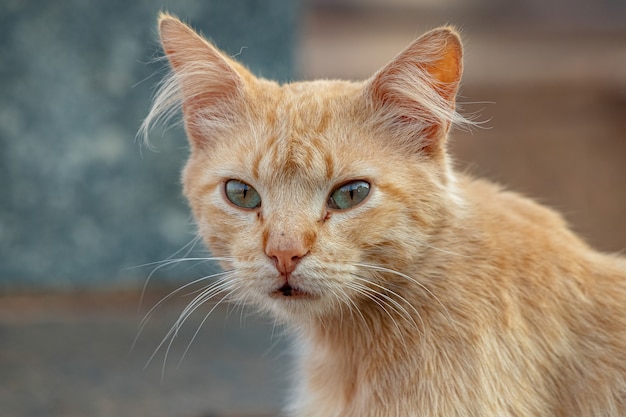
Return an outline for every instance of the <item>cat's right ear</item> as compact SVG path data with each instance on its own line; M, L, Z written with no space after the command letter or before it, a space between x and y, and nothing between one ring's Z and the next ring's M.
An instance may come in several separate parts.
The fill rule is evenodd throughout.
M247 84L253 82L254 76L241 65L232 60L188 26L176 18L163 12L159 17L158 24L161 44L174 73L163 86L154 101L153 107L148 117L169 117L175 108L181 105L186 131L192 146L203 147L210 143L212 138L236 122L241 111Z
M451 124L465 121L455 111L455 98L458 90L462 72L462 48L459 36L453 28L445 27L430 31L415 41L370 79L365 90L367 99L376 116L374 120L396 135L410 149L418 149L421 153L431 156L441 156L445 151L445 138Z

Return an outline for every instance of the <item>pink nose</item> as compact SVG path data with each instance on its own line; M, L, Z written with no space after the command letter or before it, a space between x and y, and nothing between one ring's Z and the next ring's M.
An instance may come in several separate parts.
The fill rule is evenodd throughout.
M265 249L267 256L273 259L279 272L284 275L288 275L292 273L301 259L309 252L299 245L286 245L284 246L271 246Z

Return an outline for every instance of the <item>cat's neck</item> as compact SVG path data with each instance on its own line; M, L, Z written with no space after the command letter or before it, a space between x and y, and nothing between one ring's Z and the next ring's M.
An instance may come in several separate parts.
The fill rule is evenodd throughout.
M384 308L374 302L360 307L360 313L344 312L343 316L308 322L306 326L299 329L299 340L301 345L298 351L300 358L297 362L301 368L300 390L303 394L293 403L306 409L329 408L315 415L345 416L382 415L372 413L372 409L388 410L386 399L392 398L399 404L414 396L416 383L423 387L425 397L430 390L422 381L441 387L438 393L451 398L455 397L454 387L444 381L446 375L452 375L452 369L461 368L461 361L472 353L463 353L467 346L471 352L471 333L458 319L458 311L447 309L434 300L431 305L416 303L392 310L388 305ZM416 298L425 301L428 296L423 294ZM412 312L409 318L404 310Z
M438 335L445 334L448 342L463 344L465 340L471 337L468 333L468 320L463 318L467 313L469 300L463 298L463 294L453 291L445 291L441 282L433 283L434 278L426 279L421 277L401 285L391 287L389 291L379 290L377 295L360 301L359 304L330 316L308 320L298 327L299 338L314 351L319 353L327 360L330 355L347 366L351 363L359 367L365 357L382 365L387 363L390 368L405 360L415 361L417 352L433 342ZM437 254L438 259L455 255L449 254ZM406 271L406 277L417 276L411 271ZM398 281L396 276L390 275L389 282ZM470 332L473 324L469 322Z

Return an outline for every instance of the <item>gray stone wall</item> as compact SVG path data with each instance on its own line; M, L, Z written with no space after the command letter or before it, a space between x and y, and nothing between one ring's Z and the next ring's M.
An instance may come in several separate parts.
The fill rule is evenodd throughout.
M153 62L159 55L156 28L158 10L168 10L191 24L231 54L242 53L237 57L259 75L286 81L291 75L299 2L290 0L194 0L154 2L146 0L68 1L61 2L5 0L0 3L0 290L81 289L95 287L133 287L143 282L151 269L131 267L164 259L193 239L194 228L180 191L179 172L187 153L187 145L180 127L151 134L157 153L141 148L134 136L149 107L153 87L162 77L164 66ZM197 272L179 267L159 270L156 280L176 280Z

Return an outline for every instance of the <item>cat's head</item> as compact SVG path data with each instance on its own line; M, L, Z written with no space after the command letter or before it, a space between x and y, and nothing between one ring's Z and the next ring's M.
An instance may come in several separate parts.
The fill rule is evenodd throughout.
M222 267L230 273L226 282L234 299L257 305L286 318L334 314L373 301L378 293L408 284L407 278L389 271L415 275L418 262L456 204L453 179L445 151L446 136L451 125L458 119L454 103L462 71L462 48L457 34L450 28L435 29L420 38L365 82L317 81L282 85L258 78L173 17L163 14L159 21L161 41L173 71L156 98L145 127L180 105L192 153L183 174L184 189L202 236L213 255L221 258Z

